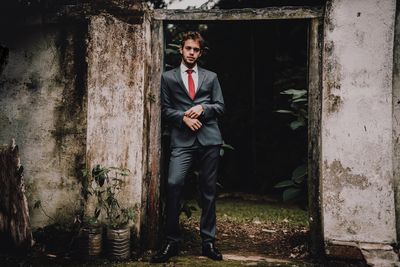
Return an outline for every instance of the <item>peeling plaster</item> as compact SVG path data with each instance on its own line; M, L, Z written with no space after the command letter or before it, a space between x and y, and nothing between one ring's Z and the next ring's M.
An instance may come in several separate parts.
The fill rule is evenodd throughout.
M321 178L321 192L323 231L325 241L367 242L389 244L396 241L394 193L393 188L392 98L392 88L391 79L393 55L393 36L395 1L371 0L333 0L327 2L325 17L323 57L323 92L321 136L322 155Z
M326 166L327 173L332 180L330 184L332 186L339 190L345 186L351 186L362 190L368 188L370 184L366 176L359 174L353 174L351 167L343 167L341 162L339 160L335 160L329 164L325 161L324 165Z

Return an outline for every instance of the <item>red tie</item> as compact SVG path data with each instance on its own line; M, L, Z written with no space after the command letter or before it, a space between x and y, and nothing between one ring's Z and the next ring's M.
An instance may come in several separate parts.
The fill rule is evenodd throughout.
M192 75L193 69L187 69L186 71L188 74L188 82L189 92L189 96L190 96L193 101L195 97L195 86L194 81Z

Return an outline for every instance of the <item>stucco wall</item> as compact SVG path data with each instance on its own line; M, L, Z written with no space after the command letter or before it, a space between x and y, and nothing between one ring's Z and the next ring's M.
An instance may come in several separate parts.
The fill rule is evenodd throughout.
M120 194L120 201L126 205L132 206L141 203L144 160L145 156L144 121L144 45L142 25L125 23L109 15L100 15L91 18L89 26L88 53L88 108L87 143L87 158L90 168L96 164L128 168L132 174L127 178L125 191ZM136 225L139 230L139 219Z
M15 138L21 152L21 162L24 167L28 200L31 210L31 222L34 227L39 227L56 222L65 223L72 222L75 214L81 207L81 197L80 170L86 166L90 169L97 164L127 168L131 170L125 189L119 194L122 205L131 206L137 205L140 213L144 159L146 151L144 133L144 45L142 25L123 22L109 15L91 16L88 26L84 21L80 25L69 22L46 25L40 24L13 28L7 33L0 36L0 45L8 50L8 57L0 67L0 143L8 143L11 138ZM44 211L32 208L37 201L41 201ZM137 219L137 229L140 223ZM44 212L52 218L48 218Z
M38 26L11 27L0 36L0 44L9 51L8 59L3 63L0 79L0 143L8 143L11 138L15 138L19 146L26 184L26 191L30 207L31 222L33 227L41 226L59 221L72 220L74 213L79 207L79 197L80 187L77 177L77 173L84 163L85 158L86 128L86 111L85 66L84 61L74 59L83 58L85 37L81 33L80 26ZM36 201L40 201L46 213L54 219L50 219L39 209L31 209Z
M333 0L327 5L324 34L323 69L322 151L322 177L321 194L324 238L328 243L334 241L353 241L391 244L396 241L393 181L392 142L392 73L395 0Z

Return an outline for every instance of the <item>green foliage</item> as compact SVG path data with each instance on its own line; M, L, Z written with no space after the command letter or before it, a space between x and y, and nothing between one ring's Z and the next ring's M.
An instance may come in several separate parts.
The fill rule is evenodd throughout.
M307 128L308 113L307 102L307 90L287 89L289 90L282 91L281 94L290 96L289 101L291 110L280 109L275 111L279 113L288 114L292 115L295 119L289 125L292 130L294 130L303 128Z
M286 180L282 181L274 186L276 188L286 188L283 192L283 201L289 201L303 196L306 191L307 172L307 168L306 164L303 164L299 166L292 172L292 176L290 180Z
M95 208L94 213L90 215L83 212L76 218L83 226L88 227L95 227L99 225L98 219L100 215L101 208L102 202L102 197L103 191L101 186L96 186L96 184L90 183L90 178L94 179L94 180L99 181L99 170L100 166L98 165L92 169L92 176L90 177L89 172L85 169L81 170L82 181L82 185L81 194L85 202L88 201L89 196L92 196L96 198L95 204Z
M289 114L294 117L294 120L290 122L289 127L293 130L307 131L308 114L307 99L307 90L287 89L289 90L282 91L281 94L286 95L290 97L288 101L290 105L290 110L282 109L275 111L283 114ZM276 188L285 188L282 196L284 201L288 201L301 198L306 199L307 189L307 164L302 164L293 170L291 179L283 181L279 183L274 186Z
M93 215L84 216L82 220L83 223L89 225L97 225L99 216L103 210L106 217L107 225L112 228L119 228L125 226L135 217L136 209L132 207L121 207L118 199L118 195L125 184L125 179L130 173L129 169L114 167L104 167L100 165L96 165L92 170L91 175L92 181L89 188L84 192L96 198L95 209ZM88 181L87 171L83 170L82 172Z
M296 227L300 226L304 227L308 227L308 219L307 212L293 206L280 203L269 202L265 202L261 200L248 200L223 198L218 200L217 209L217 219L222 222L225 221L234 222L239 224L244 223L248 223L254 221L255 219L267 224L273 223L277 227L281 226L286 227ZM192 215L196 218L201 215L197 211Z
M44 208L42 204L41 200L37 200L37 202L36 200L33 206L34 209L38 209L42 211L42 212L46 217L50 219L54 222L55 222L55 219L49 215L48 214Z
M225 153L225 150L231 150L231 151L235 150L234 147L230 145L225 143L224 141L220 149L220 156L223 157Z

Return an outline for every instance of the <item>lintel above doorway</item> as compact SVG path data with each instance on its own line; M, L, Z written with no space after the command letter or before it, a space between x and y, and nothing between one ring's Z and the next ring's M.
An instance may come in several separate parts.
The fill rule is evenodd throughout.
M323 16L323 7L297 7L289 6L287 7L272 7L257 9L252 8L234 9L220 9L204 10L200 9L180 10L157 9L153 11L154 13L152 17L157 20L191 20L198 21L221 20L262 20L285 19L306 19L319 18Z

